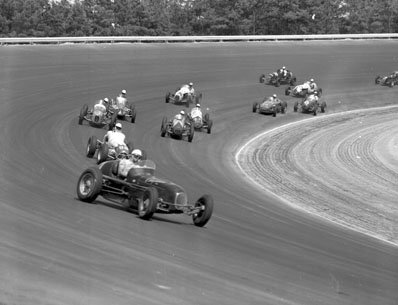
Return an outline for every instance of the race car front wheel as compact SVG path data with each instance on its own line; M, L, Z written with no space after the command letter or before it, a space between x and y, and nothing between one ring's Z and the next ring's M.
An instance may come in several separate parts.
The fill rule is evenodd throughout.
M153 187L148 187L144 192L142 197L139 201L138 208L138 214L140 218L146 220L150 220L155 212L157 208L158 197L158 193L157 189Z
M97 198L101 191L102 187L102 172L97 168L94 167L87 169L83 172L79 178L77 185L77 193L78 199L82 201L91 203Z

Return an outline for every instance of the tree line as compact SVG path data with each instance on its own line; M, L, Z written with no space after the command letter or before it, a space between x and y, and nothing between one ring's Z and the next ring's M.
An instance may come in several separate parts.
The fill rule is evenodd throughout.
M0 0L0 37L56 37L67 36L71 37L90 36L178 36L201 35L278 35L390 33L398 33L398 0Z

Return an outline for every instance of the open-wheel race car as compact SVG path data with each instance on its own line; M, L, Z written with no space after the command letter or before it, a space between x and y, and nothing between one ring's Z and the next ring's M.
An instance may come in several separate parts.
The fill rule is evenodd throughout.
M111 113L107 111L105 107L98 107L98 104L94 105L90 110L87 104L84 104L80 112L78 120L78 125L82 125L85 120L92 126L102 128L108 126L109 130L113 129L116 123L117 119L117 115Z
M135 123L136 117L137 112L136 114L135 104L132 102L127 101L126 97L121 96L117 96L116 98L111 100L108 111L113 114L116 114L118 119L123 120L129 120L132 122L130 123Z
M115 147L110 146L108 143L101 141L95 136L91 136L87 142L86 155L89 158L94 158L96 154L97 164L99 164L105 161L112 160L116 160L128 157L134 149L132 141L123 145L119 145ZM141 149L143 155L142 158L144 161L147 157L146 151Z
M202 227L206 225L212 216L213 208L213 199L211 195L206 194L202 196L194 203L189 203L187 194L182 187L168 180L157 178L155 175L155 163L150 160L140 160L138 166L128 170L127 178L123 179L118 175L119 170L118 167L121 161L107 161L99 165L99 167L92 167L83 171L78 180L77 187L77 195L79 200L90 203L94 202L100 196L130 210L136 211L140 219L149 220L152 218L154 213L173 214L185 214L192 217L194 226Z
M189 114L189 119L191 120L191 124L193 125L195 130L201 131L205 129L209 135L211 133L213 122L210 118L210 117L209 113L205 113L204 117L199 107L195 107L193 108L192 108Z
M300 97L302 98L305 97L315 91L317 91L318 98L319 97L321 97L322 93L322 88L320 88L316 87L315 89L311 89L309 81L304 83L293 87L292 86L288 86L285 90L285 95L287 96Z
M295 101L293 109L295 113L296 112L299 111L303 113L312 113L315 117L320 109L320 113L324 113L327 106L325 101L319 102L317 97L316 94L312 94L305 97L300 101Z
M273 117L276 117L277 113L282 113L282 114L286 113L287 109L287 102L271 96L272 97L265 98L261 103L255 102L253 103L252 110L253 112L257 112L261 114L272 114Z
M276 85L274 86L278 87L282 84L288 84L292 86L296 85L297 78L295 77L291 71L287 70L286 76L281 75L280 73L276 72L271 73L266 76L265 74L261 74L259 78L259 82L262 83L272 85Z
M173 138L181 139L186 138L188 142L192 142L194 135L195 130L194 126L186 115L179 113L170 120L167 119L167 117L163 117L161 125L161 137L165 137L167 135Z
M174 93L168 92L165 97L165 102L168 103L172 102L175 104L185 104L186 107L189 107L191 103L199 103L202 98L202 93L195 94L191 94L190 92L189 85L184 85L176 89Z
M387 76L381 77L382 76L377 76L375 79L375 84L378 84L386 86L392 87L397 84L398 84L398 71L394 71L394 72Z

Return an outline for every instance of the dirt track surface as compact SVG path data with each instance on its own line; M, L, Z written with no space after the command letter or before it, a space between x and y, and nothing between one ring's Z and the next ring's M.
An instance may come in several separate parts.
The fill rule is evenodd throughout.
M255 305L398 305L398 248L371 235L339 225L297 207L307 194L313 207L312 188L327 207L353 200L357 203L366 177L372 178L370 193L387 188L396 164L396 136L381 126L397 131L393 120L396 110L392 109L381 116L372 114L345 121L338 115L344 111L395 105L398 89L374 85L374 77L388 73L398 62L396 41L343 41L345 42L175 44L18 46L0 47L0 305L129 304ZM106 131L86 125L78 125L77 118L83 104L93 105L98 98L113 97L124 88L137 107L137 123L122 122L126 136L135 146L145 149L157 165L157 176L168 179L184 187L191 202L207 192L215 198L214 215L204 229L193 226L191 218L183 215L156 215L151 221L142 221L136 215L100 198L92 205L76 200L76 182L83 170L96 164L85 156L87 140L94 134L100 139ZM291 111L295 98L287 98L288 113L274 117L252 113L252 103L276 92L283 99L284 89L258 84L259 75L284 65L294 71L299 81L314 77L321 87L328 105L327 112L312 122L312 116ZM203 93L202 107L208 111L214 122L212 134L196 132L192 143L160 137L160 126L163 116L171 117L183 107L164 103L165 93L188 81L193 81L197 90ZM265 191L241 172L236 163L236 153L255 136L282 126L304 120L311 130L314 123L323 125L314 133L302 127L295 140L284 137L283 142L293 147L263 146L252 158L257 162L274 162L272 180L279 176L293 187L288 189L281 183L263 183ZM348 167L353 178L344 177L351 188L334 193L336 176L343 176L344 169L335 169L333 165ZM385 235L396 240L396 229L390 229L387 221L396 209L382 215L382 229L395 234ZM268 191L279 192L279 186L293 200L290 204ZM325 180L314 174L319 167L332 173ZM295 159L308 150L308 165ZM295 171L308 181L304 188L294 176ZM376 197L384 200L395 194L391 190ZM372 204L358 207L363 210L380 208ZM288 165L295 166L294 171L285 172ZM267 160L262 149L274 157ZM346 124L350 124L349 131L340 130ZM285 132L292 134L297 131L288 127ZM330 138L331 144L322 138L324 133ZM357 171L358 163L363 167L363 172ZM313 142L311 151L305 143ZM377 138L373 130L381 130Z
M258 136L240 150L237 158L240 168L253 180L264 189L271 192L284 199L287 203L347 227L398 245L398 190L396 186L398 178L398 126L397 122L398 108L394 107L355 111L315 118L286 125L267 132L263 136Z

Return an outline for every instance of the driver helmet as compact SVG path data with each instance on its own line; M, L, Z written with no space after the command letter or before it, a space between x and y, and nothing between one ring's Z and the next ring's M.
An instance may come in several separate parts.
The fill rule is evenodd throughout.
M315 95L319 94L318 93L316 90L312 93Z
M197 102L196 107L200 108L200 104L198 103Z
M315 81L314 80L312 77L310 80L311 83Z
M282 70L286 70L286 67L284 66L283 65Z
M119 122L115 124L116 131L117 130L121 130L122 128L122 124Z
M103 100L105 104L108 104L109 103L109 99L108 98L104 98L104 100Z
M192 81L191 83L190 81L189 86L192 87L193 85Z
M277 95L275 94L273 94L273 98L277 98Z
M124 88L121 92L122 95L126 95L126 90Z
M184 110L181 110L180 113L181 115L185 115L185 114Z
M128 150L124 148L123 148L119 151L118 158L121 159L127 159L128 157Z
M142 156L142 151L138 149L134 149L131 154L133 159L133 161L137 162L138 161L142 159L143 155Z

